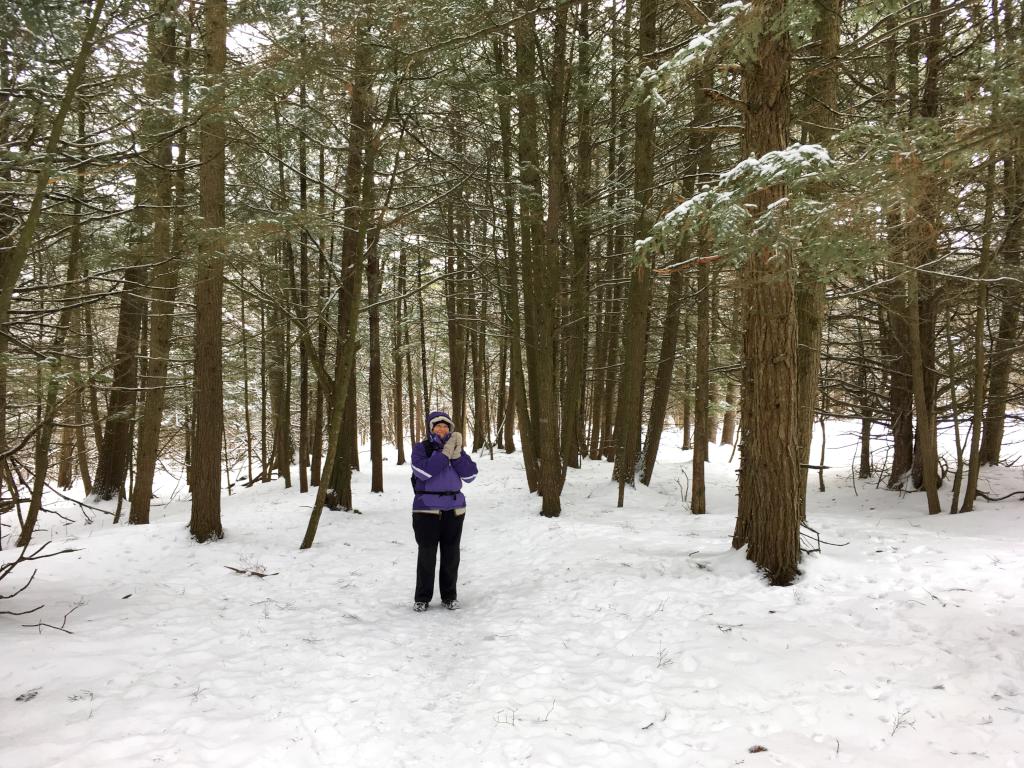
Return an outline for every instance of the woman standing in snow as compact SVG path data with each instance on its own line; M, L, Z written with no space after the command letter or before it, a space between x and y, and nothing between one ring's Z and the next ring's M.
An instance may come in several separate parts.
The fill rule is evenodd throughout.
M460 545L466 502L461 490L462 482L470 482L477 477L477 467L471 457L463 451L463 436L455 431L451 418L445 412L435 411L428 415L428 438L413 447L412 455L413 485L415 494L413 504L413 527L418 548L417 572L414 609L418 612L426 611L433 596L435 567L438 547L440 551L439 590L443 605L450 610L458 609L457 581L460 558Z

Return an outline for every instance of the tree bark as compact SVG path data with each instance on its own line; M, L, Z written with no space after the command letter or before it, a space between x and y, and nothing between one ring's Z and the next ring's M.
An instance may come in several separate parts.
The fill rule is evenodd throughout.
M732 546L747 546L747 555L774 585L790 585L799 573L800 558L798 484L800 478L797 448L796 368L797 356L792 254L784 250L766 248L749 256L742 270L746 314L744 342L744 373L742 401L743 439L739 488L739 511ZM745 62L740 98L744 103L744 150L757 156L786 147L789 123L791 50L788 32L776 30L785 12L783 0L755 0L751 9L763 20L753 60ZM784 189L776 185L754 194L750 200L759 214L784 195Z
M310 297L309 288L309 235L306 222L308 207L308 188L307 139L304 127L307 103L307 93L305 79L299 85L300 126L298 139L299 145L299 203L301 219L299 250L299 281L298 310L302 333L308 333ZM307 343L299 346L299 424L298 457L299 488L301 494L309 491L309 460L311 436L309 412L309 351ZM307 66L305 53L307 49L302 45L302 65ZM304 26L305 19L300 4L300 25ZM305 44L305 35L301 39Z
M392 361L394 373L393 404L393 421L398 467L406 464L404 445L404 423L403 404L404 400L403 385L403 359L402 340L404 325L403 308L404 298L399 298L395 304L395 321L393 335ZM406 272L407 260L405 248L399 250L399 260L396 278L396 290L398 297L404 297L406 289ZM414 434L411 440L416 440Z
M224 71L226 62L227 0L205 0L206 68L210 89L200 124L200 207L202 216L196 291L195 352L195 443L193 447L193 478L190 533L199 542L223 537L220 509L220 451L223 428L223 357L222 332L224 260L226 244L223 230L225 222L225 159L226 137L225 119L221 109L225 99Z
M137 251L133 254L134 262L125 270L121 293L115 357L107 411L97 465L93 491L97 499L108 500L120 494L127 477L132 451L131 433L136 407L136 394L138 382L138 355L141 322L145 307L144 294L147 269L145 254ZM140 192L149 185L138 177L137 184ZM141 196L139 203L146 199Z
M685 280L683 273L677 270L670 277L666 317L663 326L662 341L643 456L642 484L650 485L663 431L674 373ZM699 178L710 167L711 135L697 130L707 125L712 119L711 105L706 94L715 85L710 70L704 70L691 79L694 102L694 110L689 141L689 149L695 160L695 172L683 181L683 196L693 196ZM698 312L704 312L706 353L702 376L700 362L700 320L698 320L698 402L695 408L697 420L703 419L702 429L705 440L710 439L708 417L711 303L707 263L701 263L697 270L703 270L703 293L698 286ZM696 488L696 478L698 455L694 454L695 475L691 507L694 514L703 514L703 463L707 458L707 446L698 442L696 448L700 453L700 492ZM697 243L697 256L707 256L703 236ZM702 383L704 388L702 402L699 394Z
M369 220L369 212L363 209L363 201L369 198L367 187L372 184L375 159L371 134L369 99L369 74L370 59L368 14L372 6L372 2L365 2L362 8L355 59L352 89L349 137L346 164L344 229L342 239L343 295L339 310L337 350L331 412L324 472L300 549L307 549L312 546L328 492L334 491L340 471L351 470L338 461L342 439L342 428L350 397L350 390L358 345L357 332L360 304L363 261L358 249L365 241ZM353 423L348 426L354 431Z
M148 28L150 68L146 75L145 93L155 107L144 135L155 143L151 149L153 178L152 197L153 219L149 258L156 266L151 288L149 362L143 382L145 398L138 430L137 471L131 499L129 524L148 524L165 395L180 255L172 250L171 233L171 210L173 202L173 180L171 164L171 135L174 93L175 27L172 18L176 0L163 0ZM186 139L183 133L179 138L179 163L183 163ZM188 96L184 95L183 123L188 121Z
M568 9L565 3L555 8L553 50L550 71L552 84L549 102L547 219L544 223L542 244L535 244L530 259L524 262L534 274L533 282L537 290L526 295L526 301L535 303L536 343L535 365L530 372L531 382L536 382L537 396L535 423L540 463L539 490L542 497L542 516L557 517L561 511L560 495L564 478L560 442L558 389L556 360L558 325L557 312L559 304L560 228L563 215L563 199L564 103L567 74L566 46ZM535 142L524 160L535 167ZM516 42L528 44L533 36L532 18L530 36ZM539 197L539 182L529 175L527 183L534 183ZM524 164L523 175L530 173Z
M562 410L561 450L563 465L579 468L583 449L585 425L581 417L581 407L584 397L590 281L589 263L592 234L590 203L594 144L593 140L591 63L594 49L589 30L590 0L581 0L577 25L578 51L577 82L577 120L579 127L574 224L572 228L572 256L569 280L569 315L564 321L565 369Z
M368 391L370 425L371 493L382 493L384 489L383 484L383 406L380 325L380 310L377 303L381 292L380 258L377 246L377 238L373 236L371 245L367 249L367 264L366 269L369 335L369 362Z
M643 402L643 383L646 371L646 346L652 284L651 264L643 263L631 270L623 338L624 358L615 417L615 442L616 446L614 476L618 483L618 507L623 505L625 484L634 485L640 446L640 414ZM647 236L655 214L652 199L654 181L655 121L652 99L643 97L636 106L636 138L634 148L634 197L637 213L633 231L634 241ZM658 0L639 0L639 30L638 53L642 69L656 69Z
M817 264L802 261L799 266L795 295L797 319L798 389L798 444L800 463L805 466L810 463L811 442L819 393L822 330L824 319L826 277ZM805 118L805 132L810 142L829 147L835 130L838 111L838 58L843 0L822 0L816 4L817 18L814 23L812 43L816 61L807 79L807 91L810 101ZM804 470L798 487L801 518L805 518L807 478Z
M697 266L697 316L695 373L696 379L694 413L691 496L691 514L706 514L705 465L708 458L709 427L710 361L710 294L709 265L703 262ZM705 250L702 237L698 247L698 253L703 254Z
M940 307L940 295L933 269L939 258L938 238L943 225L941 212L938 207L941 180L936 173L922 168L922 172L911 181L911 209L908 213L908 255L911 260L910 267L915 270L913 287L919 298L918 306L909 310L918 317L917 329L911 328L911 357L920 354L924 389L924 401L919 401L916 381L914 385L914 399L917 412L914 461L912 475L915 488L925 487L927 493L933 479L936 487L938 471L936 409L937 405L936 338L937 319ZM943 23L942 0L930 0L927 38L925 42L925 81L921 100L920 115L923 120L937 123L940 113L939 77L942 64ZM921 433L927 427L931 434ZM936 477L926 480L928 474Z

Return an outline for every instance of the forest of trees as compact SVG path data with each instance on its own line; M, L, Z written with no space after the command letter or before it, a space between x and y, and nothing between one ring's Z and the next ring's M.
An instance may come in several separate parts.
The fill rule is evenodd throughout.
M1024 5L1018 0L912 0L908 2L640 0L419 0L89 0L49 3L7 0L0 31L0 522L3 540L26 548L49 501L81 483L83 509L116 499L116 520L148 524L155 477L183 473L192 497L191 533L199 542L223 536L219 497L234 486L276 482L316 496L303 547L311 546L322 507L352 509L353 493L383 491L382 461L404 463L430 409L447 408L475 452L516 452L542 515L558 516L564 478L585 460L606 461L621 504L632 485L652 482L663 428L674 423L693 456L691 512L705 513L703 466L710 442L739 445L738 513L733 541L777 585L797 576L812 433L828 417L861 423L860 474L896 490L922 489L931 513L969 511L979 495L978 468L1021 457L1002 437L1008 420L1020 419L1024 380L1020 373L1024 219ZM937 435L955 430L956 455L939 454ZM953 507L940 510L938 484L953 484Z

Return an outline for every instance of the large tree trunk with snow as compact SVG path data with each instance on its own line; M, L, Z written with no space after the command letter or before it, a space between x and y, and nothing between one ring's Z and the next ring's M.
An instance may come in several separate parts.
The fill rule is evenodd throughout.
M801 552L799 544L800 512L797 486L800 481L797 426L797 350L793 255L784 249L766 248L750 255L742 270L744 305L746 309L742 407L743 437L739 489L739 510L733 541L735 547L747 546L747 555L774 585L790 585L798 573ZM786 147L789 122L791 52L789 34L775 29L783 21L784 0L755 0L752 11L761 15L762 26L753 60L745 62L741 96L746 108L744 150L757 156ZM760 213L786 193L776 185L754 194L750 201Z

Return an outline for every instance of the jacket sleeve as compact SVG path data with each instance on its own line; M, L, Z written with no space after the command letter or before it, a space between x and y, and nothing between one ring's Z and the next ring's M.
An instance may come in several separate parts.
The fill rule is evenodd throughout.
M412 467L414 475L421 480L428 480L441 471L442 471L449 461L441 451L434 451L429 458L426 455L426 450L422 443L418 443L413 447L412 456Z
M464 482L472 482L477 476L478 471L477 466L471 457L464 451L456 459L451 462L452 467Z

